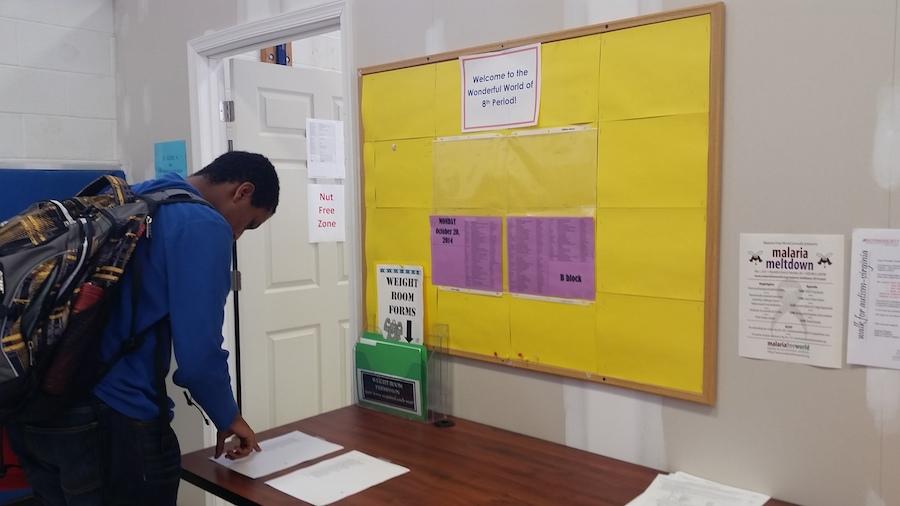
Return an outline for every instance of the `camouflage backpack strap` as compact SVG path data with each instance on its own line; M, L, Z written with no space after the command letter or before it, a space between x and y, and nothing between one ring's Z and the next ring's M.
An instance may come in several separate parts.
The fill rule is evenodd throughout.
M134 201L134 195L130 186L121 178L111 175L105 175L90 184L79 192L75 197L94 197L102 195L109 195L113 197L115 205L122 205Z

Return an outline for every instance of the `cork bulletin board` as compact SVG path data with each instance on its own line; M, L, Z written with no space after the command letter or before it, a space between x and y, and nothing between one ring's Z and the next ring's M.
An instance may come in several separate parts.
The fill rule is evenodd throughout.
M425 342L429 345L440 328L450 354L520 368L624 387L707 404L715 403L724 5L713 4L419 58L360 70L364 254L366 326L377 330L376 264L421 265L424 269ZM526 127L463 132L460 57L526 46L539 43L540 88L536 124ZM552 218L564 226L591 227L580 237L590 237L592 289L573 300L522 296L510 276L510 243L525 218ZM447 289L434 283L432 250L433 216L470 217L495 224L501 266L495 291Z

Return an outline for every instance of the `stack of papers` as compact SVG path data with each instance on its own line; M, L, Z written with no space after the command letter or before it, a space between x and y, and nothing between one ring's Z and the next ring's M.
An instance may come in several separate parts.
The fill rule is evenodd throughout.
M762 506L769 500L769 496L725 485L693 476L687 473L677 472L669 475L658 475L645 492L630 502L626 506Z
M336 451L344 447L298 431L294 431L287 434L260 442L261 452L254 452L245 458L234 460L228 460L223 456L217 459L210 459L239 473L254 479L283 470L307 461L312 460Z
M398 476L407 473L409 469L390 463L354 450L339 456L266 482L269 485L280 491L306 502L318 506L323 506L337 501Z

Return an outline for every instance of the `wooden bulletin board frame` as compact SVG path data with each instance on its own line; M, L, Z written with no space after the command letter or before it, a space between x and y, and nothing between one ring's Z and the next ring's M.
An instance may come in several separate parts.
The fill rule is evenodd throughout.
M363 81L365 76L376 73L455 60L464 55L490 52L533 43L548 43L705 15L709 15L709 82L706 217L706 239L703 319L703 358L702 387L700 392L681 390L588 372L458 350L448 350L451 355L604 384L613 385L713 406L716 400L718 289L720 226L720 196L724 49L724 3L716 3L689 8L642 16L568 30L490 44L363 68L358 71L360 128L360 175L361 187L365 187L365 161L364 147L365 137L363 117ZM364 190L361 195L363 202L360 220L363 244L366 244L366 199ZM367 288L367 258L363 247L362 271L364 301ZM362 320L368 324L364 302Z

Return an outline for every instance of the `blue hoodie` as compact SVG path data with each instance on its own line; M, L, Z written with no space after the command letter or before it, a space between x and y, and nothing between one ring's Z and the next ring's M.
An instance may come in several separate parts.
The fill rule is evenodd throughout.
M228 353L222 349L224 306L229 291L233 232L223 216L215 210L200 204L181 203L161 206L153 218L150 238L140 241L130 265L121 282L118 300L114 302L110 319L104 331L101 344L103 359L113 356L130 333L132 317L132 269L140 267L142 284L136 313L137 329L146 329L167 315L171 318L172 341L177 367L172 379L176 385L186 388L219 430L226 430L238 414L231 386L227 362ZM141 348L121 358L93 391L96 396L121 414L139 420L151 420L159 417L155 384L156 377L155 366L156 336L151 332ZM170 188L183 189L199 195L196 189L176 174L134 185L133 190L139 194ZM171 350L166 350L166 370L171 361ZM170 420L174 405L170 398Z

